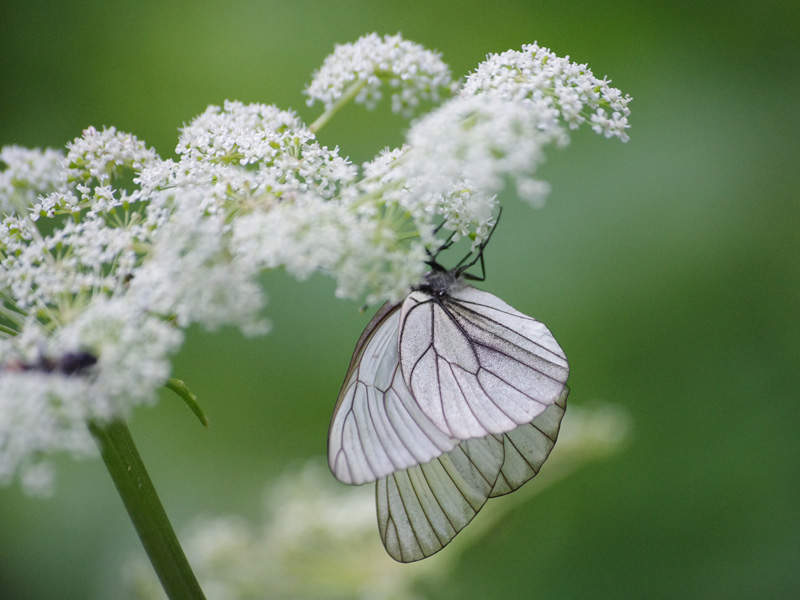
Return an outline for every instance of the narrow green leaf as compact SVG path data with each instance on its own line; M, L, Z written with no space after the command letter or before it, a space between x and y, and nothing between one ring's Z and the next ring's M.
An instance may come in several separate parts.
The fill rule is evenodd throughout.
M188 388L184 381L172 378L166 383L165 387L178 395L187 405L198 418L205 428L209 429L209 422L207 417L197 401L197 396L192 392Z

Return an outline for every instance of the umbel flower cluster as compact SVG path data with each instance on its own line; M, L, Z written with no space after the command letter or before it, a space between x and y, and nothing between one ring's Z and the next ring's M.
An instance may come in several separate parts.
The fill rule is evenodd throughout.
M62 152L9 146L0 153L0 484L19 478L31 491L48 485L47 454L60 450L79 456L94 451L85 423L125 417L134 406L151 403L170 376L170 359L183 342L182 330L194 322L210 329L232 324L251 336L267 331L261 313L266 298L257 278L262 270L282 267L300 280L319 272L336 278L337 296L371 302L398 299L422 279L428 257L449 238L467 237L479 245L494 225L498 192L510 182L523 201L540 204L548 186L534 177L546 145L565 145L570 131L584 124L601 134L626 141L630 98L592 74L591 70L536 45L491 56L461 82L454 81L439 55L400 37L371 35L335 48L305 90L309 105L322 104L323 114L309 126L293 112L266 105L232 102L210 107L181 130L176 159L163 159L136 136L113 129L88 129ZM386 94L395 112L418 116L407 132L406 143L358 166L318 142L315 134L347 101L374 106Z

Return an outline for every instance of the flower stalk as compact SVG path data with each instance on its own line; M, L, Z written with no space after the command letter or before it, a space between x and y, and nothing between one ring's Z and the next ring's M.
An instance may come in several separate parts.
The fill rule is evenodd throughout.
M171 600L205 600L204 595L186 558L138 452L130 432L124 421L118 419L106 424L95 421L89 422L89 429L99 449L104 462L167 596Z
M309 131L316 133L347 104L355 98L358 94L368 83L364 80L358 80L350 85L341 97L308 127Z

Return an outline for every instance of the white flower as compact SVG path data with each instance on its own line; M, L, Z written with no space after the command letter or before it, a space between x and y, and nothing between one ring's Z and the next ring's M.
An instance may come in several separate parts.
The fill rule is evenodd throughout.
M351 204L340 202L321 202L317 196L305 195L290 203L281 203L267 211L257 211L250 215L240 217L234 224L233 250L236 254L256 263L262 269L283 266L298 279L302 280L319 271L330 274L338 280L337 296L349 298L367 297L367 302L377 302L388 298L399 299L422 277L426 255L422 243L402 243L392 221L371 212L364 214Z
M99 296L70 323L62 328L51 343L51 352L58 356L77 349L86 350L97 358L97 363L84 378L87 382L87 398L83 400L88 418L106 420L127 415L133 406L155 402L157 390L164 385L170 375L170 359L183 341L183 333L171 324L157 316L145 313L125 296L109 299Z
M193 162L206 162L213 165L273 165L294 148L306 143L313 138L293 112L281 110L274 106L226 101L223 108L212 106L182 129L177 151L187 165Z
M180 331L161 319L145 315L123 300L99 296L83 309L71 322L52 335L36 321L28 318L19 335L11 340L0 338L0 464L0 482L8 482L16 471L30 487L45 473L41 458L50 453L65 452L79 458L89 455L95 450L86 426L89 420L105 421L127 415L134 406L155 402L157 390L164 385L170 373L170 357L179 347L183 337Z
M522 51L511 51L490 55L473 73L468 76L460 93L464 95L495 94L506 99L525 99L535 104L542 115L549 115L553 122L560 116L572 130L587 120L592 120L594 130L608 137L619 137L623 142L628 140L625 130L630 127L626 118L631 114L627 104L633 99L628 95L623 95L619 89L610 87L609 80L596 78L587 65L570 62L569 57L559 57L549 50L534 44L522 46ZM552 123L545 121L548 128Z
M23 213L35 203L39 195L53 192L63 185L65 176L62 166L64 158L63 153L50 149L29 149L16 146L0 147L0 214Z
M201 207L204 197L199 189L189 189L182 193L179 206L159 231L158 237L144 262L129 282L128 301L142 310L172 318L179 327L184 328L193 323L199 323L210 331L225 325L235 324L248 334L264 333L267 325L258 314L265 303L265 297L257 281L258 271L252 271L251 262L232 255L228 243L228 228L224 214L205 214Z
M67 145L67 154L64 162L66 166L67 184L75 184L75 196L69 195L50 206L36 206L34 210L51 217L63 208L63 214L71 214L81 209L87 208L90 215L107 213L117 207L136 202L141 198L138 189L130 192L126 189L129 177L135 181L135 176L149 164L159 159L157 154L134 136L130 134L119 132L113 127L97 131L93 126L85 129L82 136ZM78 201L73 201L76 195Z
M319 144L314 136L292 112L280 110L273 106L226 101L223 107L211 106L182 130L180 142L176 150L180 157L179 162L165 161L149 165L141 175L142 187L151 195L161 191L169 191L168 202L181 202L174 190L199 189L206 198L199 208L208 213L227 212L229 216L293 199L300 194L312 192L325 200L336 197L341 189L356 177L356 169L347 159L339 156L336 148L330 149Z
M383 186L394 189L386 193L413 215L421 231L437 217L444 218L444 230L456 232L455 240L462 236L472 236L475 245L479 244L494 227L498 194L509 180L515 183L518 195L532 204L540 204L543 187L532 175L544 158L544 150L549 144L564 145L568 141L564 132L559 126L543 126L549 121L531 103L520 100L508 100L492 95L454 97L415 123L409 131L405 151L392 162L384 162L384 172L378 180ZM379 173L378 164L370 166L370 173Z
M322 102L329 111L340 98L352 89L351 84L359 85L355 101L372 109L383 96L382 87L387 86L391 90L392 110L409 116L422 100L437 102L443 93L448 95L453 84L448 65L443 63L438 53L432 52L415 43L403 39L400 34L381 37L374 33L363 37L355 42L336 46L333 54L327 58L305 91L309 98L307 103L310 107L316 101Z
M13 218L6 219L6 227L16 227L20 234L6 237L5 256L2 260L3 269L0 273L0 288L10 289L18 307L27 310L44 307L59 298L63 308L68 309L63 303L63 299L70 296L81 296L94 290L101 290L112 293L122 287L137 261L134 245L147 239L150 231L132 221L127 228L111 228L101 216L89 215L81 222L65 221L60 229L55 229L51 235L42 235L32 225Z

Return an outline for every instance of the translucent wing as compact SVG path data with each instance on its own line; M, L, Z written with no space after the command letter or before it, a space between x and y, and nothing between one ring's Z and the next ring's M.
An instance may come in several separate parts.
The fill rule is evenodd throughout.
M490 497L501 496L515 491L536 475L554 447L565 411L569 388L565 386L559 398L530 423L521 426L503 435L504 460Z
M379 531L386 550L391 557L400 562L414 562L438 552L469 523L486 502L495 484L503 459L503 444L495 437L463 442L450 452L428 463L394 473L378 481L376 491Z
M454 448L460 442L437 429L422 412L404 382L399 369L398 350L398 337L400 317L399 305L386 304L375 316L366 328L358 342L335 408L329 431L328 444L329 465L336 478L347 484L360 484L384 477L395 471L426 462Z
M450 293L433 295L421 290L411 292L402 305L400 329L400 364L404 380L423 413L446 435L463 440L508 432L531 421L560 397L569 373L568 362L561 348L545 325L519 312L495 296L470 286L465 286Z
M443 548L466 526L483 506L487 499L514 491L537 474L554 445L565 410L568 391L566 387L558 399L530 423L505 434L464 441L450 452L426 464L396 472L378 481L376 494L379 529L385 547L390 556L401 562L411 562L430 556Z

